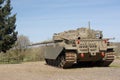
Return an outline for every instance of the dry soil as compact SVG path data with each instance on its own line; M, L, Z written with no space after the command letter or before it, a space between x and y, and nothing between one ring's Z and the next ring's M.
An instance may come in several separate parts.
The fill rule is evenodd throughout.
M120 80L120 60L116 60L109 66L111 67L97 67L81 68L77 68L65 69L61 69L47 65L46 64L44 61L40 62L30 62L19 64L1 64L0 67L0 80Z

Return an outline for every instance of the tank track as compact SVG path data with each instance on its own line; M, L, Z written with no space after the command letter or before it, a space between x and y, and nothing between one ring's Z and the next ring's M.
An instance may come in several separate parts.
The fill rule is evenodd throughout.
M76 61L77 57L75 52L67 52L63 55L59 55L57 59L56 60L50 59L45 59L47 64L53 66L61 68L68 68L72 67L72 65L76 63L77 59ZM110 53L106 53L105 58L102 60L95 62L90 62L84 63L86 62L77 63L78 65L83 66L92 66L105 67L109 66L114 60L114 53L112 52L108 52Z
M92 61L82 62L84 61L78 62L76 66L83 67L97 67L95 66L100 67L108 67L114 60L114 53L113 52L109 52L108 54L107 52L104 58L100 60L95 62L96 61Z
M110 53L106 53L106 55L104 59L100 61L97 62L97 65L102 67L106 67L110 65L114 60L114 56L115 56L113 52L108 52Z
M47 64L53 66L55 66L61 68L68 68L72 66L76 61L76 56L77 58L76 53L72 52L67 52L63 55L58 56L56 60L50 59L45 59Z

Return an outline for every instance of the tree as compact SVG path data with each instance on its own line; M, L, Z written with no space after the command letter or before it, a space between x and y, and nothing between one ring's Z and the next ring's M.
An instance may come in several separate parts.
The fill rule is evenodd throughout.
M16 27L15 23L16 21L16 14L12 15L11 14L12 7L11 6L11 1L9 0L0 0L0 52L6 52L8 50L13 47L13 43L14 45L17 39L17 31L15 31Z
M28 37L23 35L19 35L17 40L16 43L15 49L19 50L20 51L25 51L26 50L28 45L30 45L30 41Z

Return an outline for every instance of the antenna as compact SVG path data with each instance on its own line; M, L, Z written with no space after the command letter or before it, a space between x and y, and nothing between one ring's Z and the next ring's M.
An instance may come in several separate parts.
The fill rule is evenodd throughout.
M91 38L92 37L91 32L90 25L90 21L88 21L88 38Z
M88 25L89 31L91 29L90 26L90 21L88 21Z

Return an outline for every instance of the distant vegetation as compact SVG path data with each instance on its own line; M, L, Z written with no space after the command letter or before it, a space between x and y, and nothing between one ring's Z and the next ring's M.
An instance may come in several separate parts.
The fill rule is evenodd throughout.
M112 43L116 46L115 50L116 56L120 56L120 42L114 42L116 43Z
M5 53L1 52L0 55L0 63L17 63L29 61L39 61L44 60L43 54L44 56L43 49L42 47L38 47L30 48L28 46L30 43L29 39L27 39L29 38L23 35L19 35L18 38L18 39L15 44L13 48L9 50Z
M39 61L43 61L44 60L44 56L43 49L40 47L36 47L38 48L31 48L24 51L12 50L7 51L7 53L3 54L5 53L1 53L0 56L0 63L11 63L9 64L14 63L12 64L16 63L27 62Z

